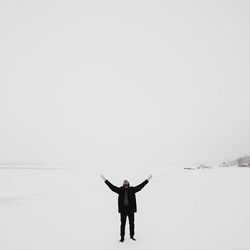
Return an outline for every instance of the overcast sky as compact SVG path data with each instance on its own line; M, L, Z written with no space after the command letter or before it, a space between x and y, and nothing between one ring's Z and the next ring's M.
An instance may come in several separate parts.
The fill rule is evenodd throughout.
M126 164L158 165L165 164L186 164L200 162L212 162L230 159L250 153L250 16L250 2L246 0L225 0L203 1L199 0L147 1L92 1L77 0L63 1L16 1L0 0L0 7L0 116L0 162L23 162L79 163L113 165Z

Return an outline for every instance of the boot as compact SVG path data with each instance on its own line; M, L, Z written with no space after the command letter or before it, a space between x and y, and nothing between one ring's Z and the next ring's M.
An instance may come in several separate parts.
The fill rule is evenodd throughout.
M124 242L124 236L121 236L120 242Z

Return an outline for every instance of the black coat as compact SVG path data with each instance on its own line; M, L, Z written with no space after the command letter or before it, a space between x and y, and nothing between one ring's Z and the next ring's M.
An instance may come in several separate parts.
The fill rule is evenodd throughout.
M129 203L129 208L131 212L137 212L136 198L135 193L136 193L142 189L149 181L147 179L140 184L134 187L132 185L130 188L130 186L126 189L127 191ZM125 189L123 186L119 187L115 186L107 180L105 182L111 190L119 195L118 198L118 211L120 214L123 210L124 206L123 207Z

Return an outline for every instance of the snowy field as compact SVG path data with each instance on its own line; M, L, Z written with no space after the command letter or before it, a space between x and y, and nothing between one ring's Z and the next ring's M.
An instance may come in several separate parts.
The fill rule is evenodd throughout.
M250 229L250 168L221 168L197 170L185 170L181 167L154 167L151 172L141 167L140 171L126 170L117 169L117 171L111 169L100 172L100 169L82 167L75 169L0 169L0 250L34 250L105 249L114 250L127 248L141 250L149 249L192 250L250 250ZM136 242L131 241L128 236L128 220L126 227L125 243L119 243L120 218L117 209L117 195L109 190L100 177L101 172L114 184L119 186L126 177L132 185L136 185L145 179L148 174L153 174L152 180L137 196L138 211L135 217L135 233Z

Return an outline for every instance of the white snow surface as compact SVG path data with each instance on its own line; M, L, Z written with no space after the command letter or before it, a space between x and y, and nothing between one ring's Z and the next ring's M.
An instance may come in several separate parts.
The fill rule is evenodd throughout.
M136 243L129 239L129 229L127 220L125 242L119 243L120 218L117 209L117 195L108 188L100 177L100 169L85 167L74 169L0 169L0 176L0 250L43 250L122 249L139 249L204 250L250 250L250 244L250 198L249 194L250 186L250 168L220 168L201 170L185 170L181 167L162 167L154 167L152 172L153 178L137 196L138 211L135 216L135 233ZM106 170L103 174L115 185L120 186L125 177L133 185L140 184L150 173L127 168L122 171Z

